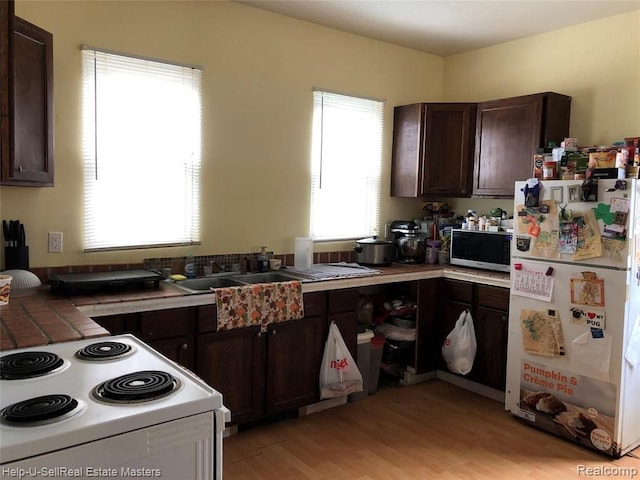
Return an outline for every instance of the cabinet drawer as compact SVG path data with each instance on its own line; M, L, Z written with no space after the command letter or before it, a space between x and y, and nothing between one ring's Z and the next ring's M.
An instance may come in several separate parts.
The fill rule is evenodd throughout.
M354 289L348 289L329 291L328 294L328 314L356 311L358 307L359 294L357 289L353 288Z
M197 312L198 333L215 332L217 329L217 309L216 305L205 305L197 308Z
M482 285L477 285L478 299L478 305L505 311L508 311L509 307L509 290L505 288Z
M143 340L152 339L168 338L180 336L188 334L190 329L190 323L191 311L187 308L183 309L179 309L149 312L144 312L140 314L140 332Z
M451 301L466 303L472 303L473 295L473 284L469 282L445 279L444 284L444 299Z
M319 316L324 316L326 309L326 292L316 292L304 294L303 300L304 304L304 317Z

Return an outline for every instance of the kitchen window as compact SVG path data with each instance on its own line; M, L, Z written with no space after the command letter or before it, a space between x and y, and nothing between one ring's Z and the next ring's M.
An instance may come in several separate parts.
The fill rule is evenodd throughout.
M344 95L315 89L313 93L314 100L312 151L311 222L311 236L316 240L333 240L361 238L376 234L379 220L380 184L384 101Z
M83 127L85 251L193 244L200 242L201 101L201 68L111 52L83 46L83 89L84 123Z

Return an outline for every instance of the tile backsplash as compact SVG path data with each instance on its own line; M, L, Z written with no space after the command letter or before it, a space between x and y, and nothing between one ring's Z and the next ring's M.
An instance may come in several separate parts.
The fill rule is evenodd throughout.
M185 256L175 257L147 258L141 263L87 265L44 267L33 267L29 270L39 277L43 284L47 284L50 274L69 273L82 273L127 270L145 268L159 271L163 268L171 268L172 273L184 273ZM194 256L196 267L196 276L202 276L204 267L211 263L214 272L231 271L237 270L243 272L256 270L258 252L240 253ZM355 252L349 251L321 252L313 254L314 263L355 262ZM273 254L273 252L267 252L269 258L281 258L283 267L294 265L294 254Z

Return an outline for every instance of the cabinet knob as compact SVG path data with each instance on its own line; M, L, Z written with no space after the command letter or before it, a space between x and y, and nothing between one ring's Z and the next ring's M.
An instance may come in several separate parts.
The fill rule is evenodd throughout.
M275 329L274 328L271 332L272 335L276 335L277 334L277 330Z
M262 332L257 332L257 337L261 337L262 336Z
M23 170L23 169L22 165L20 165L18 166L18 170L21 174Z
M181 345L181 349L183 350L187 350L188 349L188 345L189 344L185 343Z

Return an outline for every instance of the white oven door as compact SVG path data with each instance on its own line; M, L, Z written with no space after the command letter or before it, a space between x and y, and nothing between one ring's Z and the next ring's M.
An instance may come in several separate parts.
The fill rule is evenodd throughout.
M207 412L98 440L85 444L1 465L3 476L36 479L73 477L80 478L118 478L137 477L148 478L210 480L214 478L220 479L222 475L222 436L214 424L214 412Z

